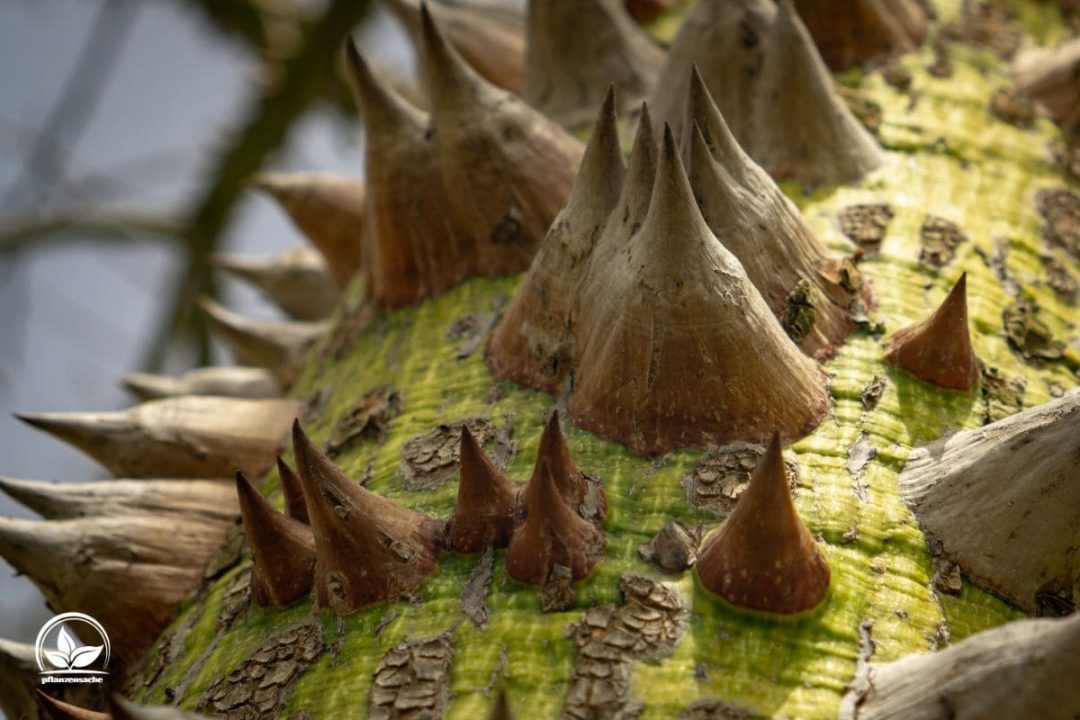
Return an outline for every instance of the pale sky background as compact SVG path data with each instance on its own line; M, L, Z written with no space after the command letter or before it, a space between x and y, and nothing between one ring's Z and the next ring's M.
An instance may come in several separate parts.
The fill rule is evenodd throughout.
M137 370L180 259L163 241L113 245L87 239L0 259L0 475L44 480L85 481L106 476L104 470L75 451L11 418L12 411L116 410L135 402L117 383L122 374ZM105 174L116 185L115 196L125 208L179 207L199 185L226 133L235 125L253 91L255 62L240 44L223 38L176 0L132 0L134 16L115 66L93 113L82 122L81 136L69 150L68 180ZM27 149L52 109L93 24L102 0L4 0L0 5L0 222L28 208L28 200L57 189L33 187L21 181ZM297 126L273 166L278 169L318 169L353 174L362 173L362 129L325 115L311 116ZM268 200L252 193L238 208L223 250L266 255L302 243L300 236ZM32 643L40 625L51 615L35 586L0 560L0 637ZM407 71L411 55L395 22L381 11L364 29L358 41L385 62ZM268 316L276 312L252 292L229 283L226 304L250 314ZM0 495L0 515L31 517L29 513Z

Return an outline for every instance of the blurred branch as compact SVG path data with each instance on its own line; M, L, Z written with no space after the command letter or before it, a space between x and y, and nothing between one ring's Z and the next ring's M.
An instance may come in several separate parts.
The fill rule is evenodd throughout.
M22 219L6 220L0 225L0 253L19 250L32 244L37 248L47 240L56 243L79 242L89 236L101 239L125 241L140 239L150 236L176 239L182 234L184 227L178 221L159 215L135 213L93 216L92 211L66 210L47 217L35 215Z
M226 2L219 0L180 0L184 4L198 12L218 30L224 34L240 39L268 59L282 59L293 49L303 30L311 21L310 13L289 0L230 0Z
M295 53L282 63L277 81L250 109L245 129L238 136L237 142L220 156L217 166L182 233L188 244L189 254L187 265L174 291L171 314L159 329L150 347L145 364L150 370L160 369L173 340L186 336L195 341L201 362L209 359L209 340L203 318L194 311L199 296L214 294L214 280L208 263L230 221L234 206L252 175L260 169L269 154L281 145L293 123L319 99L332 94L338 76L336 66L346 39L356 24L365 17L371 6L371 0L331 0L320 18L306 28Z
M18 192L30 193L39 188L48 188L64 176L67 155L63 148L75 146L78 135L92 117L105 85L122 51L125 39L132 26L141 3L130 0L105 0L100 7L93 25L52 110L44 122L28 152L20 174L9 187L3 206L10 209L18 201Z

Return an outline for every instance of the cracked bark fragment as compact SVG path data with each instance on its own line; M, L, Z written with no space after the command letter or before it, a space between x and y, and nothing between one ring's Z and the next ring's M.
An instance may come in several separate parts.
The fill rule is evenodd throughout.
M867 486L862 477L863 471L869 463L877 454L877 450L871 443L867 432L862 431L857 439L847 450L846 469L853 479L853 490L860 501L865 501L867 497Z
M476 627L482 628L486 625L489 614L486 602L491 589L492 578L494 566L494 550L489 546L477 560L461 594L461 606L463 611Z
M1074 180L1080 181L1080 146L1065 142L1056 141L1050 144L1049 149L1051 156L1055 163L1065 176Z
M701 528L691 529L677 521L671 521L664 526L648 543L639 547L639 553L643 559L668 572L681 572L693 566L697 558L697 551L701 538Z
M810 334L816 321L816 310L817 300L815 288L806 280L802 278L787 296L781 321L785 331L794 342L799 343Z
M861 92L843 85L836 85L837 93L860 123L874 136L878 136L883 119L883 111L881 105L869 98Z
M894 61L891 61L881 68L881 74L886 83L897 90L903 92L909 90L911 86L913 78L912 73L908 70Z
M321 654L323 647L322 625L317 621L311 621L283 631L261 643L230 674L212 684L198 703L198 709L226 719L253 720L277 715L284 705L292 684Z
M926 267L934 270L942 268L954 259L957 247L969 238L960 227L951 221L937 216L927 215L920 229L920 238L921 246L919 258L920 263Z
M942 29L942 33L950 39L962 42L989 50L1004 59L1010 59L1020 46L1023 36L1023 31L1017 20L1016 9L991 0L977 2L966 0L963 4L963 15L960 21L948 23Z
M856 204L843 208L837 215L839 225L842 233L862 248L866 255L872 257L877 254L881 244L885 237L889 223L894 216L891 205L885 203Z
M1034 302L1018 302L1002 310L1002 321L1010 347L1028 361L1057 361L1063 358L1065 350L1064 344L1054 339L1049 328L1038 318L1041 308Z
M374 440L381 443L385 439L391 420L401 413L403 403L400 393L390 387L381 387L368 392L339 419L325 445L325 451L329 457L335 458L355 445L366 440Z
M599 717L626 720L637 717L642 706L629 695L632 662L672 651L682 635L683 601L668 585L640 576L626 573L619 582L624 601L619 605L609 605L590 608L568 629L577 649L577 660L561 716L562 720L588 720Z
M541 589L541 604L543 613L561 612L571 609L576 602L576 592L573 586L573 576L571 568L564 565L556 564L552 567L547 579Z
M1031 99L1013 88L1000 88L991 95L988 107L990 114L1002 121L1019 128L1027 129L1032 127L1036 118L1035 106Z
M699 464L684 477L683 483L691 507L710 511L719 516L723 517L730 513L749 482L751 473L765 453L765 446L751 443L733 443L710 451L701 457ZM799 465L790 457L785 457L785 464L793 497L796 493L799 482Z
M1004 375L995 367L983 366L981 370L982 378L981 391L985 404L984 423L988 424L1002 419L1023 409L1023 400L1026 389L1026 380L1022 377L1008 377Z
M463 361L472 356L483 344L498 320L498 313L491 312L489 313L467 314L458 318L450 325L445 334L447 340L457 340L458 344L455 353L456 360Z
M1046 272L1046 284L1063 300L1069 304L1075 304L1080 290L1077 281L1066 265L1052 255L1047 254L1042 257L1043 266Z
M1080 260L1080 195L1066 187L1039 191L1036 196L1036 209L1044 220L1043 234L1047 241L1063 248L1075 259Z
M374 317L374 309L369 302L350 307L347 303L344 311L322 343L318 351L319 357L324 362L341 360L358 342L370 325Z
M449 675L453 649L449 632L445 632L433 637L416 640L406 640L385 654L375 669L369 700L369 719L374 720L424 720L442 717L449 700Z
M865 411L873 410L879 402L887 386L887 378L876 375L860 390L860 395L862 406Z
M496 438L496 428L488 417L474 417L448 424L443 424L426 433L415 436L406 442L401 450L406 488L410 490L431 489L443 483L457 472L462 427L467 426L482 447Z

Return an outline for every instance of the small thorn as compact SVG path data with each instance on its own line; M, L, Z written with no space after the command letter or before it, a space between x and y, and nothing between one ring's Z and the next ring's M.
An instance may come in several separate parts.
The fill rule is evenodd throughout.
M911 655L889 663L875 662L860 670L843 704L858 707L859 716L866 718L933 718L947 716L949 708L963 708L964 716L1017 720L1032 718L1069 718L1080 705L1080 683L1072 682L1080 673L1080 612L1064 618L1015 620L969 636L939 651Z
M623 8L621 0L579 0L573 3L531 2L527 4L527 47L523 97L530 104L565 127L575 128L586 125L609 84L617 84L620 95L620 109L629 109L650 94L664 61L664 52L629 16Z
M604 535L595 525L583 519L566 504L556 485L549 462L545 458L540 464L538 473L526 488L527 517L524 523L515 530L506 555L506 566L509 575L520 582L536 585L545 585L555 566L570 568L572 580L578 580L586 576L601 558L606 542Z
M372 70L352 40L346 45L346 63L355 101L368 129L375 137L384 138L401 137L404 129L420 133L427 124L427 115L399 95Z
M696 3L685 16L678 35L672 46L651 98L651 103L658 119L670 122L681 131L692 67L696 66L711 88L734 134L746 147L748 138L754 131L753 107L756 103L760 85L760 69L770 48L765 43L777 12L774 0L741 0L737 2L716 2Z
M459 456L460 477L456 505L446 528L447 546L452 551L465 554L479 552L489 547L502 548L508 546L517 516L517 491L512 482L493 466L468 427L463 426Z
M213 334L228 346L238 364L266 368L284 385L292 377L298 360L315 341L326 333L330 326L327 321L307 322L251 319L232 312L207 297L198 302L206 316Z
M1080 517L1080 391L1076 391L973 430L960 431L912 451L899 478L900 493L923 530L935 540L935 554L958 565L966 580L991 590L1029 613L1042 615L1073 611L1080 600L1076 541Z
M625 172L625 163L619 141L617 123L615 95L615 85L611 83L593 125L593 130L567 204L576 213L601 214L606 216L614 206L622 189ZM590 218L587 222L602 222L604 218ZM568 210L564 210L560 217L567 219Z
M215 254L211 259L212 265L261 291L263 295L294 319L302 321L314 321L326 319L331 315L341 295L341 290L331 274L323 257L317 250L305 247L292 249L271 257L259 258L228 254Z
M928 318L898 331L886 343L886 359L890 364L900 368L931 384L948 389L970 391L974 386L979 374L978 364L971 345L966 296L966 273L963 273L941 305Z
M569 197L542 240L525 282L518 291L488 343L486 358L495 375L529 387L556 392L569 370L567 359L573 295L588 269L588 263L581 260L590 256L600 231L621 195L626 163L619 143L615 112L614 85L611 85L595 122L594 129Z
M421 20L421 64L436 112L448 112L465 108L474 103L473 95L486 94L493 90L464 60L452 46L446 41L426 3L421 2L420 10Z
M277 467L285 504L285 514L289 517L305 524L309 524L308 515L300 482L294 471L279 455L277 461Z
M756 96L760 99L754 112L754 131L748 144L751 154L774 178L793 180L809 187L853 182L882 164L883 156L878 143L855 117L837 93L833 81L804 25L789 2L780 2L777 15L765 44L768 49L760 74Z
M522 93L526 41L524 35L525 18L522 7L515 4L466 1L462 2L431 4L428 9L438 20L448 39L473 69L491 83L518 95ZM421 20L419 3L414 0L389 0L388 5L405 27L415 47L421 45Z
M37 664L35 646L0 638L0 710L10 718L29 718L38 717L39 713L33 695L40 686L40 669Z
M230 524L237 512L234 495L226 482L218 480L109 480L83 483L67 482L46 482L0 478L0 490L21 504L48 519L64 519L84 517L113 517L120 518L133 514L153 514L164 520L176 515L219 519L224 524Z
M871 63L881 63L888 57L915 50L925 40L928 30L927 12L917 0L893 0L889 2L863 2L857 0L798 0L797 9L823 59L832 71L836 72Z
M296 226L325 258L327 267L339 287L345 289L353 276L363 266L363 256L366 198L365 184L359 180L326 173L281 173L259 175L254 182L254 186L272 196L281 206Z
M264 368L234 367L199 367L178 377L172 377L142 373L131 373L122 379L123 385L144 401L189 395L205 395L257 399L279 398L283 393L281 385L275 376Z
M254 560L254 568L251 578L252 600L261 607L281 607L307 596L312 588L315 559L315 542L309 527L278 512L247 480L240 472L236 474L236 486L243 526Z
M821 550L799 518L790 495L779 434L775 432L733 512L714 534L706 539L698 555L697 571L703 586L736 606L772 613L791 614L807 611L819 605L826 598L831 573Z
M578 297L579 314L575 334L578 360L567 406L570 414L581 427L626 444L636 452L664 453L678 447L703 447L735 441L758 441L779 427L788 438L801 435L821 421L830 406L823 372L789 338L735 256L721 244L706 223L692 193L670 125L666 123L648 211L640 226L615 226L602 237ZM749 361L750 357L769 358L768 362Z
M74 446L107 468L117 477L140 478L226 478L238 470L260 478L269 468L282 445L289 423L303 411L303 404L289 400L255 400L234 398L188 396L151 401L123 411L88 413L25 413L16 415L19 419Z
M138 659L176 615L182 602L202 581L207 564L218 551L232 524L231 519L175 514L168 522L147 513L113 517L95 517L42 521L0 518L0 555L38 586L55 612L82 611L94 617L109 629L114 652L129 662Z
M602 488L596 488L597 497L590 512L588 507L589 482L575 464L571 456L562 431L558 409L554 409L549 416L541 435L530 483L537 482L545 471L550 473L553 481L566 505L587 519L599 521L606 517L607 503Z
M52 697L40 690L36 690L35 693L38 704L50 720L109 720L110 716L105 713L89 710L67 703Z
M766 184L768 176L751 160L733 134L713 98L695 64L691 71L684 128L684 146L688 146L689 134L692 124L697 124L710 154L737 182L752 185Z
M850 311L853 302L872 303L868 285L849 281L859 273L851 264L846 266L819 242L795 206L770 177L745 154L731 134L699 75L692 77L686 122L690 181L702 215L717 238L739 261L789 335L806 353L819 360L829 359L854 327Z
M333 608L338 614L348 614L371 604L388 600L416 591L436 567L439 541L443 534L442 523L372 493L348 478L310 442L297 421L293 429L294 453L316 546L315 606Z
M621 196L611 218L621 221L621 227L628 228L641 223L646 215L651 199L659 156L659 147L656 141L656 133L647 103L643 101Z
M497 694L495 702L488 717L488 720L514 720L514 715L511 709L505 689L500 689Z

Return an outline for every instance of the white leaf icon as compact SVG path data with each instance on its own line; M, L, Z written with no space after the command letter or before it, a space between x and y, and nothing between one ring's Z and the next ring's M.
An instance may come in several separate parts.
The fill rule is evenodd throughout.
M45 651L45 655L52 665L60 669L69 669L69 658L67 654L59 651Z
M85 646L75 649L71 656L71 667L83 668L88 666L94 662L99 656L103 650L103 646Z
M57 646L60 651L70 656L72 652L78 645L68 633L65 626L61 626L58 635Z

